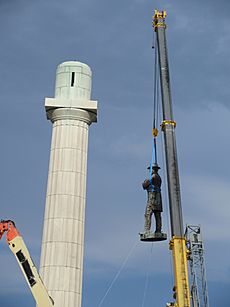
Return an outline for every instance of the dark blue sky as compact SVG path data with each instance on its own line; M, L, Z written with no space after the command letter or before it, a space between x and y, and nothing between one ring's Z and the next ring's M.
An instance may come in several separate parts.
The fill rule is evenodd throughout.
M226 0L163 1L136 0L128 1L57 0L41 1L17 0L0 0L0 87L1 119L0 124L1 156L1 217L15 220L38 266L39 262L51 133L51 125L46 119L43 103L45 97L53 97L56 65L67 60L78 60L86 63L93 69L93 87L92 98L99 101L99 113L98 124L90 126L88 171L84 291L83 307L97 306L130 250L134 246L138 233L143 227L143 218L146 196L141 187L151 155L151 146L153 63L151 17L155 8L167 10L167 33L174 115L177 122L177 140L184 219L184 223L201 224L205 243L207 276L211 306L229 307L229 290L230 285L229 246L230 194L229 166L230 94L229 78L230 72L230 2ZM163 306L170 300L173 283L171 264L171 256L167 242L153 245L151 258L150 247L140 243L135 247L119 277L103 303L103 307L127 306L138 307L142 305L146 276L149 270L149 286L147 290L145 306ZM0 290L0 305L6 307L25 307L34 306L34 302L14 259L3 241L0 245L1 276L4 281ZM168 219L166 193L164 188L164 230L168 232ZM159 141L158 153L162 168L161 175L165 181L161 141Z

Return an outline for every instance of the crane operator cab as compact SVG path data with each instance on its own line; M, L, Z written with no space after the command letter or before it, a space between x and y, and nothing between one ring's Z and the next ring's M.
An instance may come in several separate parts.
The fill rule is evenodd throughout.
M145 179L142 185L143 189L147 191L147 201L145 213L145 219L144 232L140 232L140 241L161 241L167 239L167 235L162 232L162 220L161 213L163 212L161 192L161 185L162 181L158 171L160 168L157 163L153 163L148 169L150 173L149 179ZM155 218L155 232L151 232L152 217L153 213Z

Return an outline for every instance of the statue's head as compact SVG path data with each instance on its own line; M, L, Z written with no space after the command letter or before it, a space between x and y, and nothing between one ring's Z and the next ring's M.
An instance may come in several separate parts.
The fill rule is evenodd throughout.
M158 171L160 168L157 163L154 163L152 166L152 173L154 173L158 172ZM150 170L150 166L146 169Z

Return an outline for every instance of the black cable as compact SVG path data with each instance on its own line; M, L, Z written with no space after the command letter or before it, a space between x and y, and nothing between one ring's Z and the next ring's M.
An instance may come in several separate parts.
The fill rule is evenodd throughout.
M157 36L155 35L155 41L154 63L154 71L153 90L153 120L152 127L154 140L153 145L153 151L152 156L154 155L155 161L153 161L153 156L151 164L153 164L153 162L157 164L157 146L156 139L158 131L157 132L158 121L159 101L159 78L158 59L158 53L157 40Z
M155 53L154 62L154 84L153 101L153 128L156 128L156 111L157 95L157 57L158 59L157 54L157 45L156 41L157 37L155 35L155 48L154 48L155 50L154 55Z

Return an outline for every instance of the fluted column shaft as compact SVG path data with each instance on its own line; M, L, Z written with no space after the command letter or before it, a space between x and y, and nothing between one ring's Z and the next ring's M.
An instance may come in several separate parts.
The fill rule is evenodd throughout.
M57 109L49 113L51 121L53 121L53 127L51 147L46 202L40 271L41 275L49 293L55 303L55 307L72 307L81 306L82 286L83 258L84 232L84 223L86 192L87 159L89 116L88 112L80 110Z

